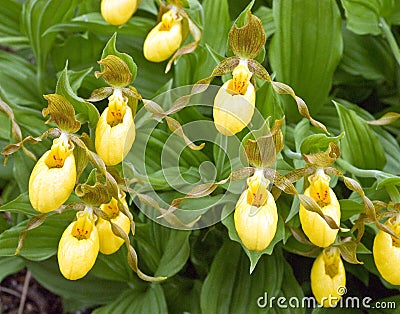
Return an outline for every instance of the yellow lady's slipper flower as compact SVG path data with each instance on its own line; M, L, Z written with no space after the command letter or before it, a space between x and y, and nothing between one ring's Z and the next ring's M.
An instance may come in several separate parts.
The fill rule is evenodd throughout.
M310 197L316 201L325 215L330 216L339 226L341 213L339 203L333 190L329 186L330 177L324 173L322 169L318 169L316 173L309 177L310 186L305 190L304 194ZM299 214L302 227L303 230L312 243L320 247L327 247L335 241L338 231L339 230L330 228L326 221L316 213L306 210L301 204L300 207Z
M269 181L264 178L262 171L256 171L255 175L247 179L248 187L241 195L236 205L234 216L235 227L242 242L247 249L254 251L261 251L268 247L275 235L277 227L278 217L276 205L273 196L268 190Z
M138 6L138 0L102 0L101 5L101 13L103 17L109 24L116 25L122 25L126 23L136 11Z
M242 60L232 73L233 74L233 78L224 83L224 84L219 90L214 100L213 114L215 126L220 133L227 136L231 136L239 132L248 125L251 120L254 113L255 103L255 89L253 85L250 81L252 74L249 70L246 61Z
M111 254L117 251L121 246L124 242L124 240L113 233L110 222L99 217L96 227L98 231L99 235L100 252L104 254ZM121 212L118 207L118 203L116 199L112 198L108 204L103 204L100 208L110 217L112 222L120 227L128 234L130 229L130 222L128 217ZM122 199L123 204L127 207L125 199Z
M76 280L85 276L93 266L97 257L99 249L99 237L98 232L94 224L94 217L92 212L84 210L77 213L77 220L71 223L64 232L60 240L58 250L58 260L60 271L64 277L70 280Z
M174 9L172 9L163 14L160 24L158 24L150 31L145 40L143 48L143 52L146 59L153 62L161 62L167 60L180 46L182 42L182 17L180 17Z
M311 271L311 285L312 291L318 303L326 307L332 307L337 303L345 292L346 278L344 265L340 257L340 252L338 248L332 248L332 247L323 250L321 254L316 259L313 264Z
M55 210L63 204L69 197L74 187L76 179L76 170L75 159L73 153L73 149L69 143L66 134L63 133L60 138L54 139L51 149L43 154L36 164L31 173L29 181L29 199L34 209L42 213L46 213Z
M98 154L103 160L107 166L112 166L121 162L128 153L132 146L135 138L135 127L131 109L127 104L127 99L118 88L114 92L109 98L109 104L102 114L97 124L96 130L95 147Z
M390 283L394 285L400 285L400 240L395 238L389 234L381 230L377 234L374 241L373 248L374 261L379 272L384 279ZM391 227L396 234L400 236L400 217L396 216L389 219L386 223L389 227Z

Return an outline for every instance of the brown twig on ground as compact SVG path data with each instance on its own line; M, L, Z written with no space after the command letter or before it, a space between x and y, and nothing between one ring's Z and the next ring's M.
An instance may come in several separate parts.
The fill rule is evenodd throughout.
M23 314L24 309L27 295L29 287L29 285L31 277L31 272L28 270L25 277L23 289L21 296L20 302L18 310L18 314Z

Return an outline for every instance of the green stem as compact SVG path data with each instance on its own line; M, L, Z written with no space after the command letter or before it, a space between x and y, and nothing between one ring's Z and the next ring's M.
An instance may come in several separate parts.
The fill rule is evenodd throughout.
M389 184L385 186L385 188L391 199L394 203L400 203L400 193L398 189L395 185L389 185Z
M380 20L381 28L388 42L394 56L398 64L400 65L400 50L395 38L392 32L391 31L390 27L384 18L381 17Z
M381 171L377 170L372 170L360 169L352 165L343 159L338 159L337 158L336 163L343 169L355 175L355 176L367 178L377 178L378 176L383 174Z

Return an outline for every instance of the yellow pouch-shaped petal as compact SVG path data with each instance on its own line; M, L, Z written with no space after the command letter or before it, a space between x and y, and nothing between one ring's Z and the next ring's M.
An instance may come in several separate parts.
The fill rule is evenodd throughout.
M170 10L162 16L162 21L158 24L150 31L145 40L143 48L143 52L146 59L153 62L161 62L167 60L180 46L182 42L182 18L177 15L173 10Z
M340 257L340 251L336 248L330 248L324 250L316 259L313 264L311 271L311 285L312 291L318 303L323 305L325 307L332 307L339 301L345 289L346 281L345 269L342 261Z
M373 254L375 263L378 270L381 275L385 280L394 285L400 285L400 241L394 238L390 235L384 231L380 230L375 237L373 247ZM393 218L386 223L391 227L392 227L396 234L400 235L400 224L395 222Z
M324 219L322 218L316 213L306 210L301 204L300 206L299 215L303 231L312 243L320 247L327 247L334 243L338 232L338 229L331 229ZM304 194L314 199L320 206L323 213L331 217L339 225L341 216L340 205L334 192L329 186L329 176L323 176L320 178L316 178L311 183L310 187L305 190ZM321 198L317 198L319 194ZM324 179L326 181L321 183Z
M61 139L56 139L51 149L44 154L38 161L32 170L29 181L29 198L33 208L42 213L46 213L57 209L68 199L74 187L76 180L76 170L75 159L71 149L66 148Z
M136 11L138 6L137 0L102 0L101 5L101 13L103 17L109 24L114 25L121 25L126 23Z
M220 88L214 100L213 116L216 129L222 134L227 136L231 136L243 130L250 122L254 113L255 103L255 91L254 86L250 83L245 94L244 95L233 93L227 88L231 81L229 80Z
M235 227L242 242L247 249L254 251L261 251L268 247L274 237L276 232L278 219L277 208L272 194L268 191L265 191L268 195L265 205L257 207L248 203L249 198L248 193L252 193L247 188L241 195L236 205L234 216Z
M216 129L222 134L227 136L231 136L243 130L250 122L254 113L255 103L255 89L253 85L250 81L252 74L249 69L245 60L241 60L238 66L232 71L233 78L227 81L219 90L214 100L213 116Z
M124 240L116 235L112 232L111 225L108 221L103 219L99 217L96 227L98 231L99 235L99 249L101 253L106 254L112 254L118 250L124 242ZM124 230L126 234L129 234L130 228L130 222L128 217L119 211L117 202L113 197L110 203L101 205L101 209L110 217L112 222L120 227ZM126 200L122 200L122 201L127 208Z
M57 254L60 271L64 277L70 280L76 280L85 276L93 266L97 257L99 249L99 238L97 230L95 226L93 217L90 213L81 211L77 213L77 220L71 223L64 232L60 240Z
M112 166L121 162L129 152L133 144L135 137L135 127L131 109L127 106L122 94L118 93L109 97L109 107L106 108L101 115L96 127L96 131L95 146L97 153L103 160L107 166Z

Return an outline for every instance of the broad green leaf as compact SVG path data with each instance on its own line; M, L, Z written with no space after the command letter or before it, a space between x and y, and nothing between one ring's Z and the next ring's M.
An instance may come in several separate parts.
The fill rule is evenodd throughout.
M277 313L282 314L286 313L291 314L294 308L296 309L296 313L305 313L306 309L302 306L302 302L304 295L302 288L299 284L294 275L293 270L290 264L283 259L284 272L281 290L278 296L286 298L284 303L283 301L283 307L282 304L277 302L273 302L272 313ZM268 293L269 299L265 300L265 295L263 302L272 300ZM292 303L289 301L292 297L295 301ZM269 308L268 301L265 307ZM264 304L260 302L261 305L265 305ZM299 304L299 306L296 305Z
M352 200L346 199L342 199L344 200L339 200L341 213L341 221L345 221L356 215L364 212L364 205L361 203L356 202Z
M13 213L21 213L29 216L33 216L38 214L38 212L33 209L30 203L28 195L28 191L24 193L20 194L17 198L1 206L0 207L0 212L5 211L7 211Z
M165 295L168 307L168 313L186 313L201 314L200 303L200 298L202 283L202 281L198 280L188 279L184 277L174 276L172 280L167 280L163 286Z
M190 251L189 242L190 231L177 230L165 227L153 221L149 221L148 223L142 224L136 224L136 229L135 238L138 244L138 253L143 259L151 271L157 276L163 276L168 277L172 276L182 269L188 259Z
M127 248L123 245L118 251L110 255L107 255L99 253L96 262L91 271L91 274L101 279L117 281L124 282L135 282L135 280L139 281L138 277L132 271L129 266L127 262Z
M23 7L21 19L22 29L27 36L35 56L37 68L37 82L43 90L43 81L47 64L46 63L49 52L58 33L44 34L48 28L69 18L72 17L74 0L66 0L62 1L54 0L29 0L23 3Z
M209 46L219 54L224 54L226 46L225 38L227 38L230 27L230 18L229 13L228 0L212 1L214 0L205 0L202 5L204 12L204 27L203 29L201 43L207 44Z
M0 12L0 21L3 21L0 24L0 44L10 46L16 49L20 49L26 47L28 43L28 39L21 33L20 28L20 17L22 9L22 4L14 0L2 0L2 9Z
M121 295L121 291L125 291L128 287L128 285L124 283L108 280L100 279L90 275L90 273L80 280L74 281L65 279L61 274L58 267L57 259L54 257L41 262L33 262L27 261L27 268L31 271L34 278L44 287L55 294L60 295L63 299L63 307L65 311L74 312L80 309L102 304L106 304L114 301Z
M16 273L23 269L25 267L25 263L23 259L21 257L15 256L10 256L8 257L0 257L0 284L3 280L3 279L9 275Z
M31 261L41 261L50 257L56 254L59 241L64 230L73 220L75 213L70 211L60 214L54 214L46 218L46 221L39 227L28 232L22 249L19 255ZM0 256L13 256L17 247L19 235L26 227L27 221L24 221L19 224L7 230L0 235Z
M275 25L272 9L264 6L260 6L253 14L260 18L263 24L264 30L266 34L266 38L268 39L276 30Z
M284 271L282 266L283 258L282 253L277 249L273 255L264 255L258 263L257 267L250 276L248 270L250 265L248 259L239 245L234 242L227 240L214 258L210 271L203 284L201 295L201 308L203 313L217 313L221 314L238 313L263 313L266 311L257 305L257 299L263 296L266 291L270 297L276 297L281 288Z
M278 219L278 224L275 236L274 237L268 247L262 251L251 251L246 248L240 239L235 227L234 220L234 214L232 213L226 216L230 209L231 205L224 206L221 216L225 217L221 222L227 227L229 234L230 239L239 243L240 243L243 249L247 255L250 261L250 266L249 270L251 274L258 264L261 257L265 254L269 255L273 254L274 249L276 244L283 240L285 235L285 229L283 221L280 219Z
M80 97L76 95L70 84L69 79L70 74L67 69L68 65L67 63L59 78L56 89L56 93L65 97L73 106L77 115L78 120L82 123L90 122L88 123L92 131L96 130L95 129L100 115L96 107L92 104L84 100ZM82 76L85 77L89 72L81 72Z
M24 106L29 106L36 109L43 109L43 99L36 83L36 75L34 67L29 62L15 54L9 53L11 52L0 51L0 79L1 83L0 88L0 95L3 100L8 100L7 103L13 107L13 104L18 104Z
M311 115L318 111L327 99L332 83L333 73L340 60L342 53L341 16L335 0L316 1L312 0L276 0L272 3L276 30L268 50L272 69L277 74L276 80L291 86L297 95L304 99L310 109ZM289 120L298 119L297 107L291 102L286 108Z
M379 18L383 17L389 22L395 24L399 24L400 22L399 16L400 4L398 1L388 0L370 0L366 1L352 0L341 0L342 4L345 10L347 21L347 28L358 34L368 34L379 35L382 31Z
M138 291L130 289L125 291L116 299L111 303L94 311L93 314L103 314L126 313L167 313L167 306L164 294L162 287L158 284L151 284L153 285L148 285L148 289L144 291Z
M17 151L19 152L14 153L13 158L14 159L13 170L14 176L19 188L20 192L22 193L27 191L28 189L30 173L32 168L33 168L34 164L33 160L32 160L25 155L22 151Z
M51 59L56 71L62 71L65 66L66 60L68 60L68 65L70 69L81 70L94 67L98 68L96 62L99 58L104 47L105 43L103 39L89 32L86 37L79 33L77 34L71 33L61 42L57 43L50 52L50 59ZM94 80L99 83L92 73ZM70 79L72 85L72 76Z
M367 169L381 169L386 165L386 160L383 148L376 135L368 124L353 111L346 108L339 103L335 103L339 116L341 128L346 134L345 138L341 142L341 157L358 168Z
M344 48L343 53L343 57L340 63L339 68L355 76L361 76L368 80L389 81L394 80L396 69L396 62L390 50L390 48L383 38L369 35L357 35L344 28L343 32Z
M89 31L98 34L104 34L108 35L117 32L120 34L126 34L132 36L136 36L144 38L150 29L155 26L155 21L148 18L137 16L132 17L127 23L121 26L115 26L111 25L104 20L99 12L91 12L74 18L70 21L63 23L56 24L49 28L45 33L50 33L64 31L78 32L83 31Z
M280 98L277 94L273 89L272 84L264 83L261 87L257 89L256 100L256 107L260 112L263 118L266 119L270 116L270 123L274 123L275 120L281 119L284 115L284 111L282 102Z

